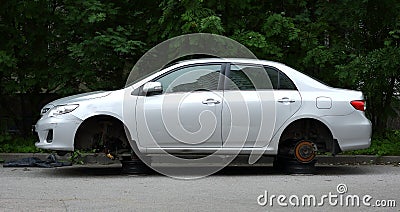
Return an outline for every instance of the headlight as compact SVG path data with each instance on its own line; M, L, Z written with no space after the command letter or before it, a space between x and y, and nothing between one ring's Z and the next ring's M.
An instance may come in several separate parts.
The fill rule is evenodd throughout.
M42 114L42 116L47 113L50 109L49 107L45 107L47 108L43 108L40 113L41 116Z
M55 116L63 114L69 113L76 109L79 105L77 104L72 104L70 105L60 105L53 108L49 111L49 116Z

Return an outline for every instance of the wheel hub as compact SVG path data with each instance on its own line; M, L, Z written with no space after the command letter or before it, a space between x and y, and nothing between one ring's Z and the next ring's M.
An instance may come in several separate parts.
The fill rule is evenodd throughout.
M294 154L296 159L300 162L304 163L308 163L312 161L315 157L316 155L314 145L312 142L303 140L296 144Z

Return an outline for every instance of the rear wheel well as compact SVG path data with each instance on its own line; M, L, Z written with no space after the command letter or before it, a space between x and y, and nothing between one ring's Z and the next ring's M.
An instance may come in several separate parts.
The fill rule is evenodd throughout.
M94 150L98 152L103 151L115 155L131 152L131 148L126 135L125 128L123 122L116 118L111 116L105 115L97 115L84 120L79 127L75 135L74 144L74 150L88 150L92 151Z
M292 141L307 140L313 142L316 146L318 151L323 153L324 152L330 152L334 154L340 152L340 149L335 141L331 132L329 128L322 122L318 120L310 118L303 118L305 119L300 119L293 122L286 127L281 136L279 142L278 150L278 154L282 153L286 150L288 146L293 145Z

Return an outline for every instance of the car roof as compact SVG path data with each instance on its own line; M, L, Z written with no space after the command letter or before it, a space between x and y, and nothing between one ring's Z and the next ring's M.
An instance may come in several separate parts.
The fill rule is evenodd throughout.
M261 64L266 65L284 65L284 64L277 62L265 60L262 60L255 58L212 58L202 58L198 59L192 59L179 61L172 65L171 66L179 64L180 65L184 65L202 62L206 63L211 62L222 62L241 63Z

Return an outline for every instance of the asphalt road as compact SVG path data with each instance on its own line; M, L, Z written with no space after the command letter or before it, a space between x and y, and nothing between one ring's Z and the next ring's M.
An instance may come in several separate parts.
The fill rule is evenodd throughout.
M228 167L218 173L208 177L196 180L178 180L156 174L152 174L144 176L126 175L119 174L121 170L119 165L105 166L88 165L47 169L43 168L0 168L0 211L291 211L295 209L303 211L400 211L400 167L391 165L327 166L319 166L317 175L286 175L275 172L271 167ZM379 202L379 204L393 204L392 200L396 200L396 207L372 207L377 204L376 200L389 200ZM360 208L352 206L353 196L358 196L360 204ZM315 195L317 206L302 206L302 204L314 204L312 198L305 195ZM266 191L268 200L275 195L270 206L271 201L265 202ZM278 204L278 195L285 196L281 198ZM300 204L296 208L291 204ZM287 203L286 207L278 205ZM368 207L363 203L372 205Z

